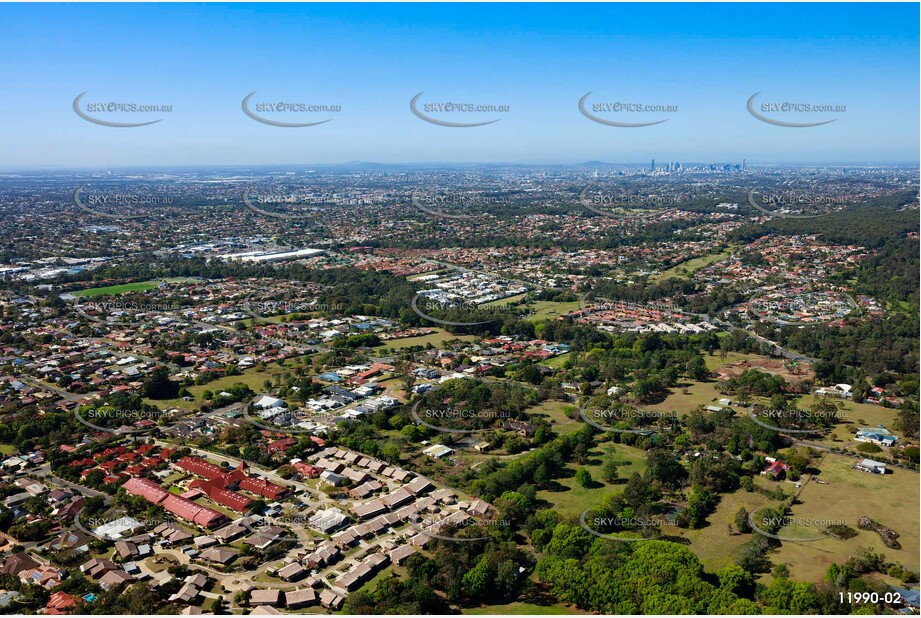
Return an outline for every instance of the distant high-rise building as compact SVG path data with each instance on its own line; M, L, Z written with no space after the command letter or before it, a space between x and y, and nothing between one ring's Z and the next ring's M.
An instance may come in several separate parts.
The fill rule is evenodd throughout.
M651 164L650 171L653 172L655 171L655 161L656 160L652 159Z
M746 170L746 160L747 159L743 158L742 163L742 168L741 168L743 172Z

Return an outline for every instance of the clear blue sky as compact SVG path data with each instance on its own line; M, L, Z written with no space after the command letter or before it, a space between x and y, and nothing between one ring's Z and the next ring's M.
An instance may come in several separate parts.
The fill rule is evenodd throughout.
M199 4L150 4L0 5L2 75L6 85L0 98L0 168L85 166L331 163L357 160L387 162L488 162L669 161L832 162L917 162L919 157L919 6L915 4L841 4L392 4ZM409 100L422 90L426 98L510 105L500 122L485 127L457 129L431 125L410 114ZM342 113L310 116L336 119L318 127L286 129L261 125L242 114L240 100L254 90L263 101L283 100L342 105ZM88 100L172 104L163 122L142 128L120 129L98 126L77 117L70 107L75 96L86 90ZM593 101L632 101L679 106L664 124L638 129L612 128L589 121L578 112L578 99L591 90ZM758 90L767 101L805 101L847 105L846 113L814 116L839 120L823 127L792 129L761 123L746 112L745 101ZM656 114L634 115L616 120L660 119Z

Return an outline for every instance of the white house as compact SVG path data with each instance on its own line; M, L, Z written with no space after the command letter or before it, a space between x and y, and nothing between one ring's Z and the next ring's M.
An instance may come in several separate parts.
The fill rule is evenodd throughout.
M423 450L423 453L433 458L440 459L454 452L454 450L444 445L438 444L429 447Z
M285 404L283 400L270 396L264 395L258 400L254 403L255 407L265 410L268 409L284 407Z
M863 459L856 464L855 469L868 473L881 474L886 474L886 464L868 459Z

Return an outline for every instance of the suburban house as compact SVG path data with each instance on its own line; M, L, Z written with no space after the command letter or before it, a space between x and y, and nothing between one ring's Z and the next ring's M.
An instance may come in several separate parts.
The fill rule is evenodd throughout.
M815 394L821 396L829 396L843 398L852 398L852 386L848 384L837 384L830 387L822 387L815 390Z
M886 474L886 464L868 459L863 459L855 465L854 469L864 472L876 474Z
M768 458L769 465L760 474L775 480L781 480L786 477L786 472L790 470L790 466L779 460Z
M889 431L883 428L865 428L858 431L855 436L855 440L865 442L876 444L882 446L890 447L894 445L897 439L896 436L892 435Z

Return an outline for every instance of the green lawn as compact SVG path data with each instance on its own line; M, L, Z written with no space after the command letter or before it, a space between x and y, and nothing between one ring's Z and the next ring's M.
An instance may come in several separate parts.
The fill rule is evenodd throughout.
M891 431L900 438L896 446L903 444L902 433L894 429L894 424L897 417L897 410L885 408L881 406L870 404L860 404L849 401L830 398L826 400L832 402L839 406L842 417L829 433L823 436L811 436L817 442L852 449L856 448L860 443L853 439L858 428L883 426ZM798 408L807 409L816 403L826 399L807 394L797 399L795 404ZM890 449L882 447L884 452Z
M162 410L174 408L181 408L189 410L196 410L200 408L202 400L201 396L207 390L217 393L228 388L237 383L247 384L255 392L260 392L264 390L264 383L266 379L271 379L280 374L291 369L295 359L288 359L284 367L273 363L267 364L264 370L253 367L244 371L239 375L225 376L203 385L194 385L187 388L195 401L186 401L181 398L166 400L151 400L145 399L146 402L156 406Z
M731 256L731 250L727 250L720 253L714 254L709 254L688 260L664 271L655 277L655 282L659 283L667 279L682 276L686 277L696 271L726 259Z
M592 462L588 465L571 464L567 467L573 475L566 478L555 479L561 487L559 491L543 490L537 492L537 497L552 504L554 510L567 517L576 517L588 508L599 505L606 496L612 493L621 493L625 484L608 484L602 480L602 470L608 444L604 444L590 451ZM619 468L620 479L628 479L636 472L642 474L645 468L646 453L640 449L620 444L614 446L616 460L623 463ZM581 487L575 480L575 471L581 467L587 468L596 486L587 488Z
M567 415L566 410L568 408L577 409L576 404L555 400L547 400L538 405L528 409L528 414L549 421L553 426L554 431L560 435L574 432L581 428L583 422L580 420L574 420Z
M571 353L567 352L553 357L540 362L539 364L550 367L554 368L558 368L562 367L569 358Z
M457 339L464 341L474 341L477 337L470 335L455 335L440 329L434 329L437 331L432 334L418 337L411 337L384 341L381 346L375 348L376 353L390 348L399 349L415 346L425 346L430 343L437 348L446 341Z
M741 546L752 538L752 534L737 534L731 533L728 526L741 506L751 513L766 506L775 506L780 503L770 501L767 497L758 492L748 492L741 489L731 494L721 494L721 500L714 513L707 518L709 525L700 529L683 531L682 535L691 540L690 548L699 558L707 571L712 572L734 562ZM756 485L767 486L768 482L759 477L755 479Z
M536 322L555 319L560 316L579 309L579 301L560 302L548 301L536 301L532 307L533 314L527 317L526 320Z
M72 293L76 297L91 297L122 294L126 292L143 291L154 289L159 286L161 280L151 280L139 282L87 289ZM189 280L185 278L174 278L166 280L171 283L180 283Z
M643 409L674 412L679 416L689 413L698 407L708 405L725 396L718 391L716 382L699 382L687 380L680 383L688 386L679 386L671 389L671 393L662 402L642 406Z
M508 297L482 304L481 307L503 307L510 303L516 303L527 297L527 293L517 295Z
M860 549L870 547L875 552L885 554L888 560L899 562L916 574L919 570L919 554L921 543L919 536L918 505L921 498L918 473L894 469L891 474L877 475L862 473L852 469L856 459L830 454L820 464L821 473L818 477L829 484L806 483L799 495L799 503L792 508L792 517L814 521L841 520L858 532L857 536L846 540L831 538L805 543L785 543L769 556L775 564L784 563L788 565L793 578L802 581L820 582L831 562L843 563ZM898 540L902 547L898 550L886 547L876 532L857 529L857 520L863 516L867 516L900 534Z
M532 313L524 318L528 321L536 322L554 319L559 316L579 309L579 301L560 302L550 301L535 301L535 302L522 306ZM502 307L510 303L515 303L525 298L528 294L521 294L516 296L506 298L484 304L483 307Z

